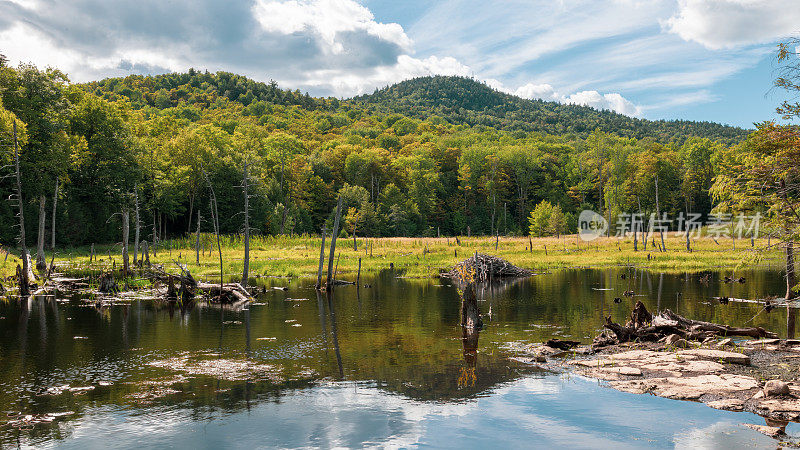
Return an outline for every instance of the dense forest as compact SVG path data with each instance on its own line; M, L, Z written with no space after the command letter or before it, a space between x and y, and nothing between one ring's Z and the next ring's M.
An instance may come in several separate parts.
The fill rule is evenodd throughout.
M509 131L539 132L559 135L572 134L583 137L596 130L610 132L620 136L640 139L649 138L662 143L682 142L689 136L705 137L728 144L738 143L747 135L748 131L743 129L711 122L701 122L681 120L660 120L656 121L634 118L607 110L599 110L585 106L538 100L529 100L497 91L485 84L468 78L453 76L430 76L407 80L363 96L354 98L355 103L368 107L370 111L394 112L423 120L435 115L441 117L454 124L481 125Z
M13 121L17 120L23 203L29 244L47 229L47 244L68 245L120 241L121 217L140 218L147 241L210 228L210 187L218 199L221 232L234 233L242 231L245 172L248 180L251 225L258 233L319 233L341 195L345 203L344 233L371 236L406 236L470 234L527 234L531 228L530 214L538 205L558 208L565 228L574 229L578 211L591 207L612 219L621 211L654 213L658 196L660 213L709 212L713 206L709 192L715 173L715 159L741 142L747 131L711 123L649 121L579 106L526 100L497 92L468 78L438 77L411 80L354 100L318 98L225 72L198 72L108 79L84 84L70 84L63 72L26 65L13 67L0 58L0 138L5 175L13 173ZM0 203L0 243L13 245L17 236L14 177L0 179L2 194L12 200ZM539 226L536 234L562 232L561 226Z

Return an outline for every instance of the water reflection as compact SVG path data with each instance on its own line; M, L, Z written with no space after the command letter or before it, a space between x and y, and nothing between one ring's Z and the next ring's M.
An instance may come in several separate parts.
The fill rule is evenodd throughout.
M590 413L602 414L571 393L572 385L538 393L535 401L520 397L532 380L548 380L551 376L509 359L508 342L541 342L553 337L589 342L609 314L616 321L624 320L635 300L642 300L650 310L673 308L691 318L735 325L761 326L788 335L794 332L794 312L781 309L759 314L762 305L739 303L721 305L711 297L762 298L786 290L779 272L757 271L736 274L748 277L745 284L726 284L720 281L726 274L668 275L622 269L606 271L585 270L561 271L511 283L474 286L467 296L445 283L393 278L389 273L368 281L372 289L338 288L333 295L320 294L307 283L293 283L289 291L271 289L270 279L257 303L239 311L201 305L159 304L147 300L107 306L102 311L76 297L11 299L0 304L0 415L15 411L36 414L72 410L75 415L48 425L39 425L24 438L43 443L70 436L68 423L89 424L169 411L180 425L166 434L174 437L194 428L194 421L215 420L220 433L232 439L240 430L223 415L267 411L279 417L289 413L284 404L305 405L320 427L296 442L274 428L257 427L255 435L276 445L354 444L356 438L382 442L395 433L392 408L406 410L416 404L423 415L435 410L429 426L450 426L449 414L430 405L492 405L499 402L510 411L536 407L550 409L529 419L538 424L568 420L561 416L579 413L580 420L569 426L582 428L588 441L604 432L591 429ZM184 356L275 367L269 377L226 380L150 366L150 362ZM326 423L325 395L343 396L335 420L355 423L381 417L381 425L363 435L310 438L332 432ZM142 400L143 382L184 377L168 387L176 392ZM96 387L82 394L39 395L43 389L63 385ZM516 420L514 413L497 413L487 430L501 431L503 420ZM5 426L0 429L0 446L12 443L16 430ZM636 397L632 408L651 414L646 397ZM441 444L438 437L424 431L412 439ZM607 426L620 426L624 419L607 418ZM361 412L345 419L347 404ZM397 419L403 421L423 420L412 415ZM557 442L562 437L550 437L541 442ZM609 442L621 441L624 431ZM628 290L634 291L634 297L622 296ZM547 404L555 400L562 410Z

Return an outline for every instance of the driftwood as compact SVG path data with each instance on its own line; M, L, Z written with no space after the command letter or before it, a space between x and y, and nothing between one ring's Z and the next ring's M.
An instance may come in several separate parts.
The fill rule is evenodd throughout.
M546 346L557 349L565 351L569 350L576 346L580 345L580 342L567 340L554 339L548 340L545 344Z
M471 273L473 282L486 282L492 279L509 278L517 278L526 277L532 275L530 271L516 266L501 258L489 255L476 253L475 255L459 263L449 272L443 275L449 278L458 281L468 281L464 278Z
M612 332L613 336L604 333L595 338L592 346L599 347L632 341L651 342L658 341L670 335L675 334L686 340L697 340L701 341L713 336L744 336L758 338L777 338L777 334L766 330L760 327L750 327L742 328L688 319L677 314L668 309L655 316L648 311L642 302L638 300L631 314L631 320L624 326L613 322L610 316L606 318L604 327Z
M198 282L184 266L176 262L181 270L181 274L171 274L164 271L161 267L153 266L150 277L166 284L166 291L162 290L160 295L168 301L176 301L180 299L184 304L194 300L197 295L202 295L208 298L210 302L221 304L235 304L250 301L252 297L240 283L224 283L226 284Z
M22 264L23 269L27 267L27 271L26 275L29 283L34 283L38 280L38 276L36 274L33 269L32 259L30 253L26 252L23 257L24 259L23 266Z
M238 283L228 283L223 285L199 282L197 285L197 289L208 297L212 303L229 304L238 304L250 301L251 297L250 296L242 285Z
M696 331L711 332L721 336L744 336L756 338L777 338L778 334L767 331L760 327L745 327L747 328L734 327L707 322L691 320L678 315L669 310L665 310L660 316L673 321L678 322L678 325Z

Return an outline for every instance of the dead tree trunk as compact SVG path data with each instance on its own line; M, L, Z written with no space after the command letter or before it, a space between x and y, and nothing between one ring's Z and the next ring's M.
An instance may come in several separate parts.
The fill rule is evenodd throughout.
M244 164L244 177L243 181L244 197L244 254L242 286L247 287L249 275L249 240L250 236L249 217L248 174L248 165L246 161Z
M797 279L795 269L795 264L793 248L793 242L791 239L787 242L786 249L786 278L787 284L786 301L796 297L796 294L793 289L797 284Z
M323 225L321 232L321 245L319 261L318 274L316 286L318 290L322 288L322 283L321 285L322 278L322 274L324 266L325 246L325 228Z
M223 284L224 271L223 270L223 261L221 247L218 214L217 202L214 190L207 173L203 170L211 195L211 204L212 220L216 237L220 269L220 301L222 300Z
M127 277L129 272L129 257L128 253L129 231L130 213L126 206L122 211L122 249L123 271L124 276Z
M157 224L156 222L157 220L156 217L157 214L154 208L153 212L153 216L152 239L152 252L154 257L156 257L156 250L158 238Z
M285 204L281 204L282 208L279 235L283 235L284 233L284 229L286 217L286 208Z
M200 260L200 235L201 215L200 210L198 207L197 219L196 240L195 244L196 262L199 266Z
M133 264L136 265L138 258L138 252L140 240L140 215L138 197L138 183L134 188L134 208L135 206L134 215L135 224L134 227L134 236L133 259Z
M56 238L56 221L57 205L59 190L59 177L56 177L55 184L55 188L53 200L53 205L51 221L51 250L55 250Z
M474 283L468 283L464 288L461 306L461 326L466 329L475 331L480 330L483 326L477 301L476 287Z
M330 291L333 286L333 266L336 244L336 240L338 235L342 204L342 197L339 196L335 215L333 233L332 231L331 245L329 254L329 258L327 276L327 290Z
M149 246L147 241L146 240L142 242L142 252L141 259L148 267L150 266L149 251Z
M660 219L660 211L658 191L658 177L656 174L655 179L655 190L656 208L657 218ZM665 242L664 237L663 229L659 226L661 245L662 252L666 252Z
M686 244L686 248L687 252L691 253L692 252L691 247L690 235L688 227L688 225L683 226L685 230ZM688 209L687 211L687 222L689 216Z
M192 219L194 212L194 192L190 197L190 205L188 219L187 231L187 235L191 235L191 225Z
M20 231L19 235L22 261L23 265L19 277L19 296L25 296L30 295L30 280L28 275L30 272L30 264L26 244L24 216L24 206L22 193L17 136L16 127L16 120L13 120L14 159L16 180L17 199L19 210L18 215Z
M40 274L44 274L46 271L46 257L44 253L45 240L46 208L46 199L45 195L40 195L39 222L37 243L36 269Z

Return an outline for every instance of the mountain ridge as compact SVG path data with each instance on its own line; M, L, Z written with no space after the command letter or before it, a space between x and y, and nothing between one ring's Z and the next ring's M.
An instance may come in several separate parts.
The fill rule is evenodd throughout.
M691 136L710 138L728 145L738 143L748 134L749 130L707 121L667 120L650 120L631 117L608 110L600 110L586 106L523 98L496 90L482 82L470 78L454 76L428 76L409 79L376 90L372 93L344 99L313 97L300 91L280 88L274 81L266 83L228 72L209 73L191 69L187 72L149 76L133 75L126 77L111 78L79 84L81 88L109 100L117 100L125 97L137 108L150 106L159 109L181 106L211 108L220 97L250 108L259 103L293 105L308 109L338 109L341 105L381 114L400 114L416 119L427 120L437 116L454 125L481 126L513 132L538 132L556 135L575 135L583 137L596 130L613 133L620 136L640 139L649 138L662 143L676 142L680 144Z
M596 129L638 139L650 136L659 141L666 142L691 136L708 137L729 144L738 142L746 136L750 130L709 121L671 120L653 120L631 117L608 110L600 110L587 106L561 103L536 99L526 99L497 90L480 81L467 77L438 75L412 78L376 90L372 93L353 97L350 101L368 107L372 107L421 119L436 114L451 123L464 123L471 126L484 125L510 131L543 132L559 135L573 133L584 135Z

